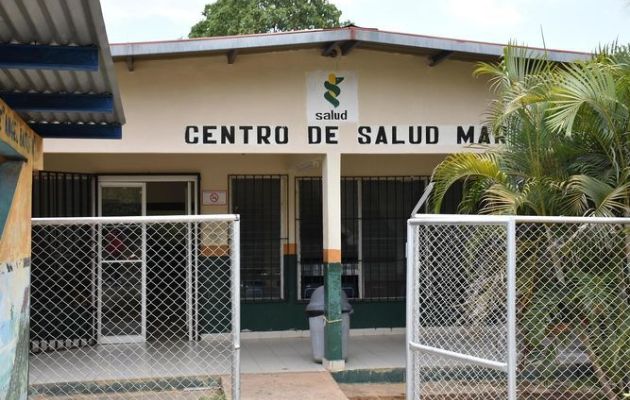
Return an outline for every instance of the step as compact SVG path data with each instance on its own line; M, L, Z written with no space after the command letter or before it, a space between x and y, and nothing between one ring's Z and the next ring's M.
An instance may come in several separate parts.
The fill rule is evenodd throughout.
M349 400L405 400L405 385L402 383L343 383L338 385Z
M347 400L347 398L336 382L328 372L305 372L293 373L288 372L282 373L241 374L241 400ZM223 387L227 399L232 399L231 394L231 388L228 380L223 380Z

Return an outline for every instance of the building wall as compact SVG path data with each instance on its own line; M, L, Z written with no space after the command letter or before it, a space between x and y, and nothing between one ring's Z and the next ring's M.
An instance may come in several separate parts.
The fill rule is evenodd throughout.
M18 115L0 100L0 399L13 400L26 399L28 378L29 330L31 251L31 194L33 169L41 169L42 157L42 139L32 131Z
M341 176L408 176L429 175L445 154L464 149L477 150L454 144L457 125L480 127L490 95L485 80L473 77L474 63L447 59L436 67L429 67L425 56L402 54L358 48L342 58L322 57L318 49L285 51L239 55L235 64L228 64L224 55L134 60L134 71L129 71L124 61L115 62L126 119L122 140L45 140L45 170L114 174L194 173L200 175L200 190L228 190L229 175L246 174L275 174L288 176L288 195L285 210L288 244L295 244L295 176L320 176L324 154L341 154ZM307 98L312 95L307 86L307 77L314 71L331 71L356 77L358 118L357 122L327 121L313 125L308 116ZM288 245L284 260L285 300L273 303L245 303L242 307L242 328L252 330L303 329L307 327L303 303L297 300L297 256ZM221 126L287 126L288 144L258 144L254 142L230 144L187 144L185 140L186 127ZM404 326L404 301L367 301L354 304L353 328ZM409 127L426 131L427 126L439 126L441 141L431 144L393 144L394 126L403 140ZM307 133L310 126L332 126L338 128L336 144L309 144ZM381 126L387 136L387 143L364 145L357 143L359 126L369 126L375 133ZM227 213L229 206L200 206L201 213ZM349 88L342 85L341 100Z
M30 224L32 164L19 161L10 161L4 162L0 161L0 185L6 192L0 195L0 243L0 399L25 399L28 380L28 340L29 310L30 268Z
M224 55L173 58L135 61L133 71L128 71L125 61L116 62L116 69L127 121L123 129L123 140L73 140L70 150L67 140L46 140L45 152L61 153L230 153L324 153L328 151L346 153L443 153L453 151L459 147L435 145L357 145L357 126L385 126L398 125L402 128L410 126L480 124L490 96L486 80L472 77L475 63L452 60L447 60L434 67L428 67L426 56L409 55L383 51L356 49L348 56L338 58L322 57L317 49L311 49L241 55L234 64L228 64ZM332 122L339 127L339 145L308 144L306 140L307 121L307 74L313 71L350 71L357 76L359 122L355 123ZM186 144L184 140L185 127L189 125L197 126L210 125L251 125L288 126L290 142L284 145L232 144ZM340 99L344 98L345 89L342 82ZM441 136L454 136L452 129Z
M193 155L129 154L49 154L44 157L45 170L105 174L159 174L188 173L200 175L200 190L228 190L228 180L230 174L268 174L287 175L289 184L288 203L283 211L288 221L286 225L288 243L296 243L295 200L293 181L296 176L321 176L320 155L309 154L305 155L220 155L197 154ZM304 303L298 300L298 288L297 257L294 252L284 255L284 277L286 298L281 302L243 303L242 308L242 329L255 331L274 330L307 329L307 322L304 312ZM407 176L430 175L433 168L445 156L441 155L343 155L342 160L342 176ZM372 301L354 303L353 328L398 327L404 326L404 301ZM200 206L202 214L229 213L227 206Z

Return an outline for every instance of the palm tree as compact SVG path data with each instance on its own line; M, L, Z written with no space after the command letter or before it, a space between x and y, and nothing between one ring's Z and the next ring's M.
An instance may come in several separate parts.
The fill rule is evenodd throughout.
M508 46L502 61L496 64L480 63L474 74L489 76L491 87L498 97L491 103L488 121L496 134L504 137L506 144L498 148L489 148L485 153L458 153L448 156L434 171L433 209L438 213L446 191L457 181L464 180L467 188L461 208L462 212L520 215L565 215L630 216L630 47L616 47L603 51L592 61L561 66L543 59L531 56L525 48Z
M433 178L435 185L431 203L435 213L439 212L442 200L450 186L459 181L465 181L464 197L460 207L460 212L517 215L630 216L630 47L615 45L602 49L589 61L563 65L551 62L543 57L534 57L527 49L510 45L506 47L503 59L497 64L480 63L474 74L487 76L496 97L489 106L488 123L497 135L503 136L505 144L479 153L459 153L450 155L434 169ZM570 235L546 225L533 234L520 236L518 244L519 265L529 276L517 282L519 297L517 308L519 320L534 322L522 328L523 343L521 362L528 363L534 350L540 350L541 338L548 339L554 323L569 326L568 331L577 335L586 352L600 388L608 400L619 399L622 393L630 389L630 254L630 231L620 232L618 227L608 229L603 236L584 225ZM592 249L609 245L613 256L592 261ZM467 299L466 304L477 304L481 299Z

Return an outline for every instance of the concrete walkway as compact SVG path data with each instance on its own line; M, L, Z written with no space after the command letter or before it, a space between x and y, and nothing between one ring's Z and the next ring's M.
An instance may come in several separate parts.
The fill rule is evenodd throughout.
M405 400L405 385L401 383L386 383L375 384L366 383L362 384L339 384L340 389L344 392L348 400Z
M241 377L241 400L347 400L346 396L328 372L302 372L296 373L287 372L283 373L263 374L243 374ZM231 399L231 389L228 382L224 381L224 389L227 399Z
M302 338L247 339L241 340L241 369L243 373L309 372L321 372L325 371L322 365L313 361L311 351L311 342L309 337ZM348 346L348 358L346 364L346 370L365 369L403 368L405 364L405 334L390 334L383 335L350 336Z
M183 341L171 343L146 343L103 345L57 352L43 352L30 356L30 384L41 384L62 382L146 379L173 376L222 375L230 372L230 357L221 358L216 356L216 343L203 341L191 343ZM311 351L311 342L309 337L284 337L271 339L242 339L241 344L241 373L312 372L321 372L325 371L321 364L313 361ZM372 369L405 367L405 337L401 334L350 336L346 369ZM222 348L227 349L230 345L226 343Z

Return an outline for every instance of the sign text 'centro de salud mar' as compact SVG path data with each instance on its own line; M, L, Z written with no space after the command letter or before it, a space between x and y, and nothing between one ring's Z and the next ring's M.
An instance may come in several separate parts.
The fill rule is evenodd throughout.
M307 118L308 124L300 134L294 136L287 125L233 125L227 124L189 125L185 127L184 136L185 143L193 145L203 144L208 145L285 145L297 139L306 145L335 145L340 143L340 126L350 124L356 125L354 139L357 145L439 145L453 146L495 144L502 142L501 137L494 137L487 127L479 124L444 125L365 125L359 124L357 79L356 74L350 71L338 72L317 71L308 73L306 78L307 92Z

